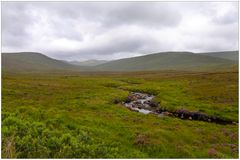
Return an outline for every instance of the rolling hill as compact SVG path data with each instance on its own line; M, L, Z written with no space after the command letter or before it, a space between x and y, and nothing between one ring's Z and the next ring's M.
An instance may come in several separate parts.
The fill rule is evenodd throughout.
M219 69L223 68L226 66L233 66L238 64L238 62L236 61L231 60L207 55L203 54L196 54L189 52L163 52L161 53L150 54L148 55L142 56L122 59L108 62L108 63L103 64L96 66L97 71L98 70L111 71L136 71L161 70L198 70Z
M51 58L44 55L40 53L32 52L20 52L18 53L2 53L2 69L3 71L18 72L29 72L42 71L69 70L80 70L80 68L76 66L65 63L62 61Z
M210 70L219 70L231 67L236 67L238 64L238 54L237 50L232 52L219 52L219 56L217 52L209 53L205 53L197 54L189 52L165 52L150 54L144 56L134 57L122 59L111 61L104 63L101 61L102 64L96 65L96 61L92 62L88 60L87 64L81 66L77 65L70 64L66 61L53 59L40 53L32 52L6 53L2 53L2 71L19 72L33 72L42 71L46 72L57 71L137 71L172 70Z
M208 56L221 58L235 61L238 61L239 57L239 55L238 51L226 51L224 52L215 52L203 53L199 53L202 55L206 55Z

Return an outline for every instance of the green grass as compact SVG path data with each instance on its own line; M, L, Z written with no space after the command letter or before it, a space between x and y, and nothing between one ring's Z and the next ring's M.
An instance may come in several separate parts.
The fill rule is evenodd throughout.
M130 91L138 91L150 93L156 95L156 100L160 102L161 106L170 110L182 108L194 111L199 111L212 115L216 115L227 119L238 120L238 72L169 72L106 73L95 73L23 74L3 74L2 83L2 158L9 158L209 158L238 158L238 125L222 125L204 122L184 120L168 117L160 118L154 115L146 115L130 111L122 105L113 103L115 98L124 99Z

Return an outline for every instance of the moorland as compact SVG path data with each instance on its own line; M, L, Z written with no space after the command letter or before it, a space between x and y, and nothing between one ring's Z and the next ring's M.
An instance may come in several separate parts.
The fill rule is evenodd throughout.
M22 53L15 54L7 53L2 55L2 158L238 158L238 52L232 54L222 54L219 58L214 54L210 56L205 54L195 56L189 53L180 56L182 61L177 54L154 55L153 60L150 56L138 57L133 63L133 59L119 60L89 67L73 65L41 55L32 53L27 53L27 57L21 58ZM218 124L214 123L167 116L161 117L151 114L145 114L131 111L121 103L115 103L116 99L123 103L130 92L136 92L147 93L155 96L154 100L158 103L160 108L164 108L171 111L182 109L198 112L236 122L232 124Z

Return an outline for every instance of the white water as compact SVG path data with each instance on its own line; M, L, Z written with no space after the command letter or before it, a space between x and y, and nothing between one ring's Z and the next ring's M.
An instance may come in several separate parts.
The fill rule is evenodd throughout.
M129 103L125 103L124 105L130 109L134 111L136 111L144 114L148 114L152 112L152 111L145 109L142 108L140 109L136 107L140 106L135 103L138 103L139 104L140 101L140 104L144 106L144 108L150 108L150 106L144 102L151 101L154 97L155 96L141 93L133 93L133 95L138 95L142 98L140 98L134 101L132 101Z
M152 112L152 111L147 110L143 109L139 109L139 112L144 114L148 114Z

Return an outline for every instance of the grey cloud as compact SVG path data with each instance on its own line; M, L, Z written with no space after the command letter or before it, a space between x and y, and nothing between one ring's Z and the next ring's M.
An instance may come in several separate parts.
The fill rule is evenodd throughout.
M141 48L141 46L142 46L147 43L147 40L142 37L141 39L138 37L132 38L124 37L126 38L121 37L123 38L115 38L111 40L112 41L102 46L99 46L95 48L89 48L81 50L79 51L82 53L87 54L96 53L100 55L106 55L111 54L117 52L133 52Z
M181 14L167 3L165 2L154 2L150 3L144 2L70 2L72 3L66 2L50 2L46 3L42 2L33 2L32 5L36 4L39 8L47 10L50 12L66 19L87 19L90 21L96 21L101 22L104 27L110 26L130 24L136 24L148 25L153 27L157 25L158 26L174 26L179 24L181 20Z
M29 39L28 27L32 24L34 20L28 12L27 7L22 4L19 4L15 5L11 3L7 2L2 4L2 43L3 45L20 46L21 46L28 43L27 42ZM8 6L7 8L4 6Z
M90 58L103 59L109 59L119 57L124 57L142 54L172 50L205 51L212 51L238 49L238 3L231 2L222 4L222 2L215 3L211 2L128 2L2 2L2 47L10 49L12 51L39 51L55 58L72 59L86 59ZM194 24L188 25L193 19L198 19L198 16L202 17L198 23L204 25L200 27ZM225 14L219 14L223 8Z
M151 37L149 37L145 35L141 35L128 37L129 36L125 35L126 36L114 37L111 39L106 43L99 46L99 45L94 46L94 45L89 47L77 50L73 52L67 54L66 52L59 51L52 54L52 56L56 57L60 54L62 58L67 58L71 59L75 58L82 59L92 59L97 56L105 56L107 57L117 53L141 53L145 51L144 47L149 44L157 44L151 39L147 39ZM64 56L67 55L67 57Z
M165 6L168 5L162 2L154 2L150 4L145 2L140 3L136 2L133 2L127 5L119 5L115 10L111 10L108 14L107 18L105 19L106 23L106 25L112 25L131 24L135 25L137 24L149 26L154 27L169 26L167 27L175 26L179 24L181 20L181 15L178 11L174 10L171 6L167 7ZM162 3L166 5L162 5L162 4Z
M64 19L64 22L63 19L58 17L59 18L54 19L50 19L53 21L51 22L53 23L49 24L52 29L52 34L57 38L66 38L71 40L75 40L82 41L83 37L82 36L77 30L74 26L75 26L75 21L74 21L71 19Z
M206 10L205 13L213 23L215 23L219 25L226 25L236 23L238 23L238 11L239 13L238 6L238 2L234 1L236 2L232 1L234 2L211 2L210 5L204 7L209 9L204 9Z
M185 45L188 47L188 48L194 50L196 52L205 52L218 51L235 50L236 50L235 46L238 44L233 42L230 43L225 40L217 39L213 40L212 38L212 40L208 40L204 39L204 40L200 42L193 41L190 43ZM219 45L220 44L222 45Z
M227 24L238 23L238 12L236 11L231 11L229 12L224 14L224 15L217 17L213 17L212 20L214 23L221 24Z

